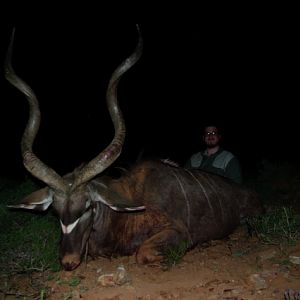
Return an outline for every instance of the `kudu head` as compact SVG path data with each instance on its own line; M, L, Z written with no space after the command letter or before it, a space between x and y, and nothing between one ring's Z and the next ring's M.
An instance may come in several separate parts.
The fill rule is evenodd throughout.
M118 103L117 94L117 89L119 81L125 72L127 72L140 58L142 51L142 38L138 26L139 39L137 45L133 53L118 66L113 73L110 79L107 90L106 97L108 109L115 129L115 134L110 144L92 160L72 173L64 176L61 176L54 170L41 161L35 154L32 149L33 144L40 125L40 114L39 103L35 94L28 84L18 77L12 67L11 61L14 37L14 31L12 35L5 62L5 76L8 81L25 95L29 105L29 118L22 137L21 146L21 151L25 168L35 177L44 182L48 186L31 194L22 200L21 204L10 206L16 208L21 208L39 210L46 210L51 204L59 217L62 231L62 239L60 247L60 259L63 266L66 270L74 270L80 263L85 250L92 226L95 212L95 202L100 201L114 209L117 209L119 203L114 203L114 197L102 195L95 195L95 191L89 186L94 177L102 172L107 168L117 159L121 152L125 136L125 126L121 110ZM143 209L143 207L132 207L127 209ZM105 183L101 189L106 189ZM124 210L124 202L122 206Z

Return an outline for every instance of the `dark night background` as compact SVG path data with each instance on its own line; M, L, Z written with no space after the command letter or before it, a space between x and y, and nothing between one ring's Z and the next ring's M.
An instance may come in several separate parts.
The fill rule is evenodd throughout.
M158 21L152 16L152 22L137 22L135 18L130 22L98 22L96 18L63 18L54 16L29 20L16 18L1 26L1 44L0 61L4 59L12 28L16 28L13 61L15 72L32 87L39 99L42 117L40 130L34 145L34 151L42 160L61 174L70 171L83 161L90 160L106 147L113 137L113 128L105 104L105 93L110 76L119 63L131 53L137 43L137 34L135 24L139 23L144 40L144 50L141 60L121 79L118 91L119 102L124 114L127 127L127 135L120 161L134 161L142 150L145 156L169 158L182 163L201 147L202 128L207 123L217 123L223 129L223 145L238 156L245 170L255 170L263 159L299 163L298 127L299 115L297 106L299 98L299 32L293 19L279 10L275 16L271 13L237 14L221 17L213 16L184 21ZM20 153L20 140L27 118L27 103L25 97L8 83L0 73L1 125L1 174L25 174Z

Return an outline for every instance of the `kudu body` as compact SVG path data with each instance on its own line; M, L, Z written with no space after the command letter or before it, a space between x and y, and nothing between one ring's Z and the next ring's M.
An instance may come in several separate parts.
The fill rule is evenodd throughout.
M5 75L8 81L26 96L30 109L28 122L22 137L21 148L25 168L34 176L44 182L48 186L31 194L13 207L29 209L46 210L51 204L60 219L62 234L60 248L60 260L65 270L73 270L79 265L86 250L92 256L135 255L138 263L150 263L161 261L166 250L179 245L184 241L189 248L205 241L225 237L237 227L241 218L261 212L261 206L256 196L251 192L225 178L199 171L184 169L162 161L144 161L137 164L118 179L99 175L116 160L121 152L125 136L125 125L117 98L117 87L121 76L138 61L142 52L142 39L139 31L139 41L132 55L122 62L111 76L106 94L108 107L115 129L114 138L107 148L85 165L62 177L38 158L31 149L39 128L40 116L38 101L32 89L16 75L11 65L13 35L7 54L5 65Z

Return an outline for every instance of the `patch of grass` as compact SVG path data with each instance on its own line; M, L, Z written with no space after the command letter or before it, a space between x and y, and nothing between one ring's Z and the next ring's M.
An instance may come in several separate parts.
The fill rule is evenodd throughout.
M281 162L265 160L262 160L258 175L252 183L253 186L261 196L265 205L274 207L275 206L294 206L299 199L300 191L300 179L299 166L292 164L288 162Z
M167 248L164 254L165 258L163 263L166 267L168 269L180 263L188 248L188 243L185 241L184 241L179 244L179 245L172 247Z
M21 222L23 219L23 214L16 213L13 211L8 209L7 206L9 204L13 204L18 203L21 199L35 190L39 188L35 182L29 179L20 182L5 178L0 178L0 235L2 232L6 232L11 229L11 225L15 222Z
M79 277L74 276L67 280L64 280L59 277L58 277L56 281L58 283L56 284L63 285L69 285L70 287L74 287L80 284L81 281Z
M46 299L46 293L47 293L46 289L42 288L44 289L41 289L39 297L39 300L43 300Z
M57 226L57 221L50 216L31 216L21 225L14 223L15 230L10 230L7 234L3 235L0 234L0 238L2 242L0 249L2 256L0 259L0 264L4 265L3 269L12 272L44 271L50 269L57 272L60 268L58 258L58 251L59 229Z
M63 300L65 300L72 299L73 295L72 296L72 292L66 292L68 293L64 293L63 298Z
M60 269L58 258L58 244L60 233L59 225L56 218L50 213L36 213L29 211L9 209L6 205L11 204L19 203L23 197L40 188L35 182L30 179L20 182L0 178L0 241L1 239L0 250L1 254L0 259L0 274L11 275L15 273L20 273L36 271L44 271L48 269L55 271Z
M284 244L293 245L296 241L300 240L300 216L296 215L291 207L277 207L272 210L264 215L259 216L249 219L249 223L254 229L261 241L267 244Z

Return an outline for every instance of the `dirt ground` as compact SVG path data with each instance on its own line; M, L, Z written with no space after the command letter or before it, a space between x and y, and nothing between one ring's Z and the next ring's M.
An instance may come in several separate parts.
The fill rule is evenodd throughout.
M125 299L152 300L174 299L193 300L225 299L229 300L256 299L284 299L284 294L287 289L291 289L295 292L300 290L300 264L299 260L294 261L295 257L300 257L300 243L291 247L284 247L264 245L255 238L249 238L243 229L239 229L226 239L221 241L213 241L209 244L198 247L188 252L180 263L170 268L164 268L158 265L146 266L137 265L133 256L109 259L101 258L84 263L74 271L70 272L63 271L56 273L37 273L30 275L16 275L9 283L9 287L6 294L0 294L0 299L82 299L121 300Z

